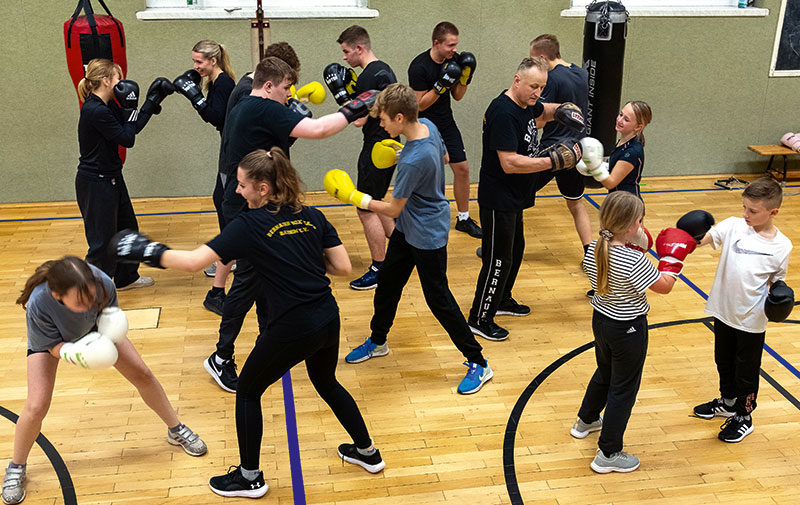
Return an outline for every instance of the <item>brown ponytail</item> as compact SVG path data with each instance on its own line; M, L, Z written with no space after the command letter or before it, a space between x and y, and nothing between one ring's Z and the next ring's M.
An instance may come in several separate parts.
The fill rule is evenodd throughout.
M88 98L91 93L100 87L103 78L113 78L115 73L119 73L122 78L122 71L120 66L107 59L97 58L92 60L87 64L85 72L85 77L79 82L77 90L81 101L83 102Z
M305 199L304 184L285 153L279 147L272 147L269 152L262 149L254 151L245 156L239 164L239 168L244 170L248 178L258 182L265 182L269 185L268 201L274 204L279 209L283 206L288 206L296 212L299 212Z
M623 191L614 191L606 198L600 208L600 228L599 237L595 245L594 255L597 274L597 293L602 296L609 293L609 257L610 243L614 236L625 233L632 225L638 219L644 215L644 204L636 195Z
M642 128L637 135L638 138L643 146L645 145L645 138L643 132L644 128L652 121L652 109L645 101L630 101L625 104L630 104L635 116L637 122Z
M80 297L86 301L92 300L104 303L108 297L103 282L95 276L89 265L83 260L74 256L65 256L57 260L49 260L40 265L27 280L16 303L25 308L33 290L43 282L47 282L49 290L63 297L72 287L77 287ZM90 291L90 286L95 286L96 290L94 294Z

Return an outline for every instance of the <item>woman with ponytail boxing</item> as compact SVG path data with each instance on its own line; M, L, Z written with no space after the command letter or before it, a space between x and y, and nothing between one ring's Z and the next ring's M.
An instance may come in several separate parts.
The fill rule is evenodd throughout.
M335 372L338 359L340 325L339 310L331 291L327 274L343 276L351 273L351 263L336 231L319 210L304 205L303 183L282 149L274 147L267 151L262 149L251 152L239 162L237 192L245 198L250 210L241 214L228 224L217 237L194 250L173 250L136 232L122 232L113 240L120 261L143 262L151 266L195 272L218 260L226 262L234 258L248 259L263 281L262 297L268 310L266 323L240 373L236 393L236 425L241 463L228 473L210 479L211 490L220 495L256 498L264 495L268 488L260 469L260 454L263 429L261 398L267 388L300 362L305 361L308 375L318 394L330 407L354 442L339 445L340 457L373 473L381 471L385 466L379 452L373 445L358 407L352 397L336 379Z

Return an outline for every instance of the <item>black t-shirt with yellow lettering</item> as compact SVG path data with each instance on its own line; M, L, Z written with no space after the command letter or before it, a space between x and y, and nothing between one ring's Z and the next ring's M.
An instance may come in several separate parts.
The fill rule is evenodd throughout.
M267 329L271 338L297 338L313 333L338 316L338 307L330 289L330 281L326 275L326 265L322 250L342 244L336 231L322 212L314 208L304 206L296 214L291 208L283 207L277 211L273 204L268 205L241 214L223 229L222 233L207 243L221 258L224 263L237 258L245 258L251 262L263 282L263 289L268 302L268 314Z

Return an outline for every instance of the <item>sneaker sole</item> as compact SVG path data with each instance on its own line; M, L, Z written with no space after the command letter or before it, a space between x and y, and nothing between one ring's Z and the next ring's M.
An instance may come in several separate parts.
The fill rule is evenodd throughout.
M350 284L350 288L354 290L361 291L365 291L375 289L377 288L377 283L375 284L370 286L364 287L357 287Z
M736 443L741 441L742 440L751 433L752 433L754 429L752 425L751 425L747 431L737 438L735 439L724 439L720 437L717 437L721 440L727 443Z
M584 432L580 432L576 430L573 427L570 431L570 434L575 438L582 439L586 438L590 433L601 431L603 427L599 427L597 428L588 430Z
M693 411L694 416L702 419L709 420L713 419L715 417L721 417L728 418L734 416L735 412L714 413L710 415L706 415L700 414L695 411Z
M121 291L126 291L136 289L144 288L153 286L156 283L153 281L146 283L141 283L137 284L138 280L126 286L120 288L116 288L116 291L120 292Z
M170 445L176 446L180 446L186 453L187 454L194 457L197 457L205 455L208 451L207 450L207 445L203 452L197 452L199 453L192 452L190 451L179 442L168 437L167 436L167 440Z
M467 391L463 391L457 390L458 393L464 395L472 394L476 393L489 381L493 378L493 370L490 369L490 373L488 375L475 389Z
M628 473L633 471L639 468L639 463L634 467L630 468L610 467L602 467L598 465L597 466L594 461L590 465L592 470L598 473L605 474L615 472L624 473Z
M259 498L264 496L267 492L269 488L268 484L264 483L266 484L262 488L251 490L229 491L224 491L213 488L210 483L209 485L210 489L216 494L227 497L236 497Z
M228 392L232 393L236 393L236 389L231 389L222 382L220 378L209 364L207 358L203 364L205 370L209 373L219 386L219 387Z
M341 452L337 451L340 458L345 461L352 464L357 465L363 468L370 473L377 473L381 471L385 468L385 463L382 459L379 465L370 465L360 460L344 456Z
M509 335L507 335L501 338L494 338L489 336L471 325L469 325L471 332L475 335L477 335L485 339L492 341L503 341L507 339Z
M519 317L523 317L528 316L532 313L530 311L526 313L517 313L509 311L498 310L495 315L505 315Z
M355 364L363 362L376 357L381 357L385 356L389 354L389 350L388 347L385 353L377 353L373 352L371 355L367 355L359 359L355 360L348 360L347 357L345 359L346 363Z

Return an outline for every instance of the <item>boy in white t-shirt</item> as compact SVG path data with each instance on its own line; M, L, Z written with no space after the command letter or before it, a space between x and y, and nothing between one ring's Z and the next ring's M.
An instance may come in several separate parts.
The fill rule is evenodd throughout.
M743 192L743 218L730 217L708 230L699 245L711 244L713 248L722 250L716 274L704 311L714 317L715 349L715 360L720 378L721 397L694 407L694 414L702 418L727 417L718 436L721 441L738 442L753 431L751 413L756 407L760 366L767 322L764 307L770 285L786 277L790 252L792 248L790 240L774 226L773 219L778 213L782 198L782 187L774 179L763 177L751 183Z

